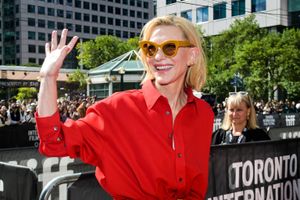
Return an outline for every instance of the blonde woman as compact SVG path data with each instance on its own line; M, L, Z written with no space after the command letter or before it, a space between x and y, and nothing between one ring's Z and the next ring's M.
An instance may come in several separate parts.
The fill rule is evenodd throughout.
M56 101L57 97L56 84L57 75L65 57L74 46L78 38L74 37L66 46L67 30L62 31L60 42L57 42L57 32L53 31L51 44L46 44L46 57L40 72L41 81L39 94L38 109L36 114L38 131L40 140L40 152L49 156L63 156L78 157L85 162L96 166L96 177L104 189L115 199L137 199L150 200L159 199L163 200L172 199L204 199L208 182L208 171L209 153L213 121L213 113L209 105L203 101L193 96L192 90L200 90L206 79L206 65L200 39L192 23L183 18L174 16L167 16L155 18L148 22L142 31L140 42L142 60L145 66L145 78L142 83L142 89L126 91L115 94L90 106L85 117L76 121L68 120L64 123L60 122Z
M256 141L266 140L270 140L270 138L264 130L259 128L256 122L256 115L254 107L251 99L247 92L238 92L236 93L230 93L230 94L226 102L226 109L222 125L220 129L216 130L213 134L212 143L213 145L222 144L229 144L242 143Z

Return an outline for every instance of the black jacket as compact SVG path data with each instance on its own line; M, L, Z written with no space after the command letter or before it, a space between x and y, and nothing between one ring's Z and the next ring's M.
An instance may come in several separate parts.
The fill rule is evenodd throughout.
M223 129L220 128L214 132L212 136L212 140L211 144L213 145L222 144L229 144L250 142L257 141L269 140L271 139L268 135L264 130L259 128L253 129L248 129L244 130L241 137L237 136L230 136L230 143L228 138L231 133L231 131L227 131Z

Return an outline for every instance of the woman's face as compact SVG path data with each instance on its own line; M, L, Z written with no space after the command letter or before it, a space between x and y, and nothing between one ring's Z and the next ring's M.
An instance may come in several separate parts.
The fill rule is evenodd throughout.
M228 114L229 118L231 121L233 125L242 125L246 126L247 122L247 117L250 113L250 109L247 107L246 103L242 101L239 105L235 105L229 104L228 107Z
M161 49L159 48L155 56L151 57L152 58L147 57L146 60L155 79L155 83L159 85L180 84L182 85L184 81L186 72L188 68L187 64L191 56L191 50L194 48L186 47L179 47L177 54L173 57L166 57ZM161 25L154 28L151 37L148 39L152 42L159 44L169 40L175 40L184 41L188 40L184 36L182 31L178 27L169 25Z

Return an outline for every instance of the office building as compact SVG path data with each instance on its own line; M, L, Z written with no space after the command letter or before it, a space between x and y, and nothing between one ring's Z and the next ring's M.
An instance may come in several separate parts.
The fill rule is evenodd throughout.
M23 65L28 63L41 65L45 56L44 46L46 41L50 41L52 29L60 30L64 28L68 28L70 37L76 35L80 37L83 41L94 38L99 35L113 35L125 39L138 36L144 24L152 18L154 14L153 0L13 0L0 0L0 65ZM78 64L76 57L77 53L74 49L68 57L64 65L65 68L76 68Z
M216 35L229 28L230 24L236 19L240 19L252 13L255 15L260 27L267 28L276 31L280 30L286 27L300 27L300 0L162 0L157 2L157 16L170 15L175 15L184 17L196 24L201 25L205 35Z

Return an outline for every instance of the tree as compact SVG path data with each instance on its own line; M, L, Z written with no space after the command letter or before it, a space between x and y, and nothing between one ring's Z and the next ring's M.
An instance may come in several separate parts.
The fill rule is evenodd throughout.
M79 83L79 89L85 89L85 88L87 84L87 78L88 78L87 74L84 73L78 69L75 70L75 71L68 76L68 78L67 82L72 83Z
M18 93L16 97L17 100L22 100L26 99L35 98L37 95L37 89L33 87L21 87L19 88L18 89Z
M203 91L205 91L216 94L219 97L224 98L228 96L228 92L232 91L234 88L231 83L236 73L240 73L239 70L236 59L236 54L239 46L246 42L250 43L257 40L259 40L267 33L262 29L260 29L258 24L255 19L255 15L250 15L242 20L238 19L232 24L229 29L224 31L219 35L211 37L205 39L209 45L207 49L209 57L208 60L208 77L207 84Z
M96 40L90 40L82 43L78 43L77 48L79 52L79 54L77 57L84 66L89 69L92 68L96 67L117 57L129 51L130 50L137 48L137 39L129 39L128 41L124 41L117 37L108 35L103 35L105 36L99 36L94 39Z

